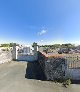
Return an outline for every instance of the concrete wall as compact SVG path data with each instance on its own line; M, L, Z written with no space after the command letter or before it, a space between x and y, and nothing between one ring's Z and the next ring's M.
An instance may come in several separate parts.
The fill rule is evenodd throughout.
M74 80L80 80L80 69L67 69L66 73L66 77L67 77Z
M17 60L24 61L35 61L36 59L34 55L30 55L22 54L18 54L17 56Z
M74 55L76 56L71 55L66 57L67 63L67 69L65 70L66 74L66 78L69 78L73 80L80 80L80 56Z

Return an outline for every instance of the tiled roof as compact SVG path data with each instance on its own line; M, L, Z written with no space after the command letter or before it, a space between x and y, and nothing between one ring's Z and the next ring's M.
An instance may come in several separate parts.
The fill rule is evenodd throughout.
M72 57L73 58L80 57L80 54L47 54L44 52L40 52L44 55L46 56L44 57L50 57L51 58L52 57L57 58L58 57L62 58L67 57Z

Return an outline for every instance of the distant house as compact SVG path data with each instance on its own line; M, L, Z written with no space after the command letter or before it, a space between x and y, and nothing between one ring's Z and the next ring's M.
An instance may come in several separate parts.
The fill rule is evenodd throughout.
M69 53L70 49L68 48L60 48L58 51L59 54L65 53Z

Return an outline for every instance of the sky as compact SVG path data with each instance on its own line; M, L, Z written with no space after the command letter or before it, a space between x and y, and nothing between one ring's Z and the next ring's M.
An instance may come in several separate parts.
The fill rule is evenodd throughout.
M65 43L69 43L80 44L80 0L0 0L0 43L4 43L15 42L23 44L33 44L31 43L36 42L39 44L46 44Z

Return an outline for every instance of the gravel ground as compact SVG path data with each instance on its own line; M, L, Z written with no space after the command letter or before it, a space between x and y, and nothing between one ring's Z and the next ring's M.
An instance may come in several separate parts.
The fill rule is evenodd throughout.
M25 78L26 68L28 64L25 62L14 62L16 61L12 62L6 63L0 65L0 92L80 92L80 85L78 84L73 84L68 87L69 88L65 88L61 85L63 84L57 83L46 81L42 81L34 79L29 79Z

